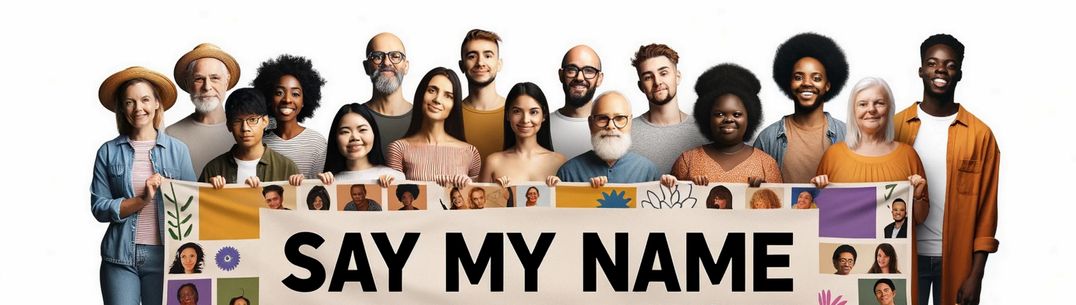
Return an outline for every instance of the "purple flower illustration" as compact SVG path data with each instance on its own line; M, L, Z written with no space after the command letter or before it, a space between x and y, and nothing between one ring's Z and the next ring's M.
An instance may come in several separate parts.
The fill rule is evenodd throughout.
M239 251L235 248L230 246L225 246L220 249L216 254L215 259L217 266L221 269L225 271L231 271L235 269L240 262L240 255Z

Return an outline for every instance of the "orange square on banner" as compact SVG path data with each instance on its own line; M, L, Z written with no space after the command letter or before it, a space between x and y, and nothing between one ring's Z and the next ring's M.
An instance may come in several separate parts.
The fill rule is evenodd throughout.
M621 186L594 188L587 186L558 186L556 189L556 207L561 208L635 208L636 187L632 186Z
M199 239L207 240L258 239L260 227L259 218L259 209L263 206L265 201L261 193L261 188L254 188L244 187L215 190L210 187L199 187Z

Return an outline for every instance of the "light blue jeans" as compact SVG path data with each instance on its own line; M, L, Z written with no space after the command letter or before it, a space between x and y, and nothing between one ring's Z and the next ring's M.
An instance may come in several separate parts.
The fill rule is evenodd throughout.
M100 272L100 280L104 304L113 305L128 305L149 304L158 305L162 304L163 285L163 245L148 245L136 244L135 249L135 256L133 265L123 265L106 262L102 262Z

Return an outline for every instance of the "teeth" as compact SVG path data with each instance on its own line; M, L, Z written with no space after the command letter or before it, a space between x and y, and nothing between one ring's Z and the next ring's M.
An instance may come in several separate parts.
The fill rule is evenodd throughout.
M801 97L806 98L811 98L815 96L816 95L812 92L801 92L800 95Z
M285 115L289 115L293 113L294 111L294 109L288 108L280 108L279 110L281 114Z
M934 78L936 79L933 79L933 84L938 87L944 87L947 83L947 81L943 79L938 78Z

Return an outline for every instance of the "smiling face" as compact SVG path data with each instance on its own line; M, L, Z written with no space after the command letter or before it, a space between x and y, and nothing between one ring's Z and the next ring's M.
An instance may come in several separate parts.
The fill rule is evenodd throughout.
M520 138L527 138L536 136L542 125L545 119L543 111L538 101L531 97L526 95L521 95L511 103L509 111L509 123L513 132Z
M883 271L883 273L889 273L890 257L881 249L877 249L876 254L876 261L878 265Z
M148 82L140 81L130 85L125 89L124 96L121 106L125 116L126 121L131 125L133 130L140 130L144 128L154 128L154 123L160 103L155 96L154 89Z
M594 50L585 46L578 46L569 50L565 56L561 68L558 73L566 99L565 104L575 107L580 107L590 102L594 96L597 87L601 85L604 77L601 67L600 59ZM586 78L587 74L583 72L592 69L597 70L593 78ZM567 70L578 70L573 77L569 77L570 72Z
M451 192L451 203L454 209L455 208L462 208L464 203L464 199L461 193L458 189L453 189Z
M322 210L324 206L324 203L321 196L315 196L312 205L315 210Z
M535 206L539 197L539 193L537 189L532 187L533 188L529 188L526 192L526 205L529 206Z
M923 84L926 93L938 96L952 95L957 84L962 78L961 62L957 58L957 54L949 45L937 44L927 49L918 72Z
M277 120L281 122L288 122L295 121L303 106L303 91L300 83L297 78L291 75L284 75L279 78L272 97L272 112Z
M195 248L191 247L188 247L183 249L180 253L180 261L184 270L184 274L190 274L194 273L194 269L197 263L197 252Z
M447 119L451 112L453 106L455 93L453 90L453 85L449 78L442 75L437 75L432 77L425 89L423 97L423 110L428 119L432 121L443 121Z
M638 85L640 89L644 94L649 102L658 105L663 105L671 101L676 97L677 89L681 79L680 73L677 69L676 65L667 57L663 56L658 56L646 60L640 63L637 69L639 78Z
M463 49L463 57L460 61L460 67L467 79L469 84L483 87L494 82L499 71L500 71L502 62L499 56L499 49L496 43L493 41L482 39L476 39L466 42Z
M875 295L877 300L879 304L884 305L890 305L894 304L894 299L895 293L887 283L880 282L875 285L874 290Z
M795 207L798 209L809 209L813 201L813 197L810 192L802 191L804 192L799 193Z
M747 128L748 120L747 111L741 99L733 94L725 94L718 97L717 102L713 104L710 124L711 132L716 142L724 146L742 143Z
M402 79L408 72L409 62L405 55L399 63L393 63L388 54L406 54L406 51L402 42L398 37L390 33L381 33L369 40L366 57L375 51L386 56L380 57L373 60L369 58L363 62L367 73L371 78L375 91L387 95L401 89Z
M267 207L271 209L282 209L282 198L280 194L274 191L270 191L265 193L264 197L266 202Z
M366 158L373 148L373 143L376 136L373 131L370 122L357 113L348 113L341 117L339 126L336 126L336 139L339 149L339 153L347 159L352 161Z
M903 221L906 216L906 203L902 201L895 201L892 205L892 216L895 222Z
M177 297L181 305L195 305L198 301L198 293L196 289L193 285L185 285L181 286L177 292Z
M810 57L805 57L798 60L794 65L790 86L793 90L796 102L797 108L812 110L817 108L824 104L818 99L823 95L830 90L830 84L823 64L817 59Z
M888 121L889 108L891 104L884 88L880 86L874 86L858 92L855 97L854 102L854 112L857 126L862 135L884 135Z

